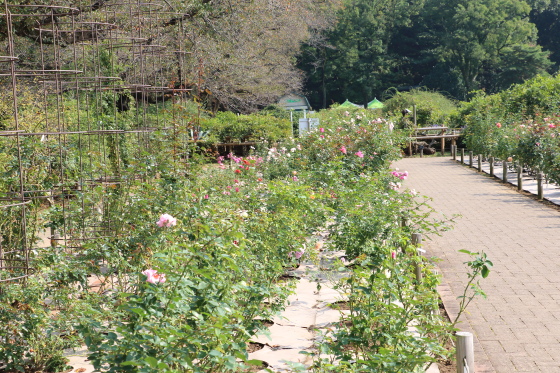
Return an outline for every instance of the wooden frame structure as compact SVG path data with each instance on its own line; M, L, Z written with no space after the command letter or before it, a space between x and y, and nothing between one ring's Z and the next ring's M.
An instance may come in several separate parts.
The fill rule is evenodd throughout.
M441 154L444 155L445 147L445 139L451 139L451 145L456 145L457 140L463 133L455 129L451 129L451 133L447 132L451 128L447 127L437 126L433 126L431 127L423 127L415 128L414 133L409 142L409 154L412 155L412 146L413 142L429 140L440 140L441 144Z

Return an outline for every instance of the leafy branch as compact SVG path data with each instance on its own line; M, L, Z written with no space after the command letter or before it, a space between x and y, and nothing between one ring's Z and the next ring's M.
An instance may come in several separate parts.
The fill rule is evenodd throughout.
M486 253L482 252L473 252L464 249L458 251L472 256L476 258L471 261L464 262L470 270L468 274L469 281L467 282L462 295L457 298L461 300L459 311L455 319L452 323L451 327L454 328L463 312L475 297L480 296L486 298L486 294L480 286L480 279L488 277L490 270L493 264L487 257ZM469 294L469 288L472 292Z

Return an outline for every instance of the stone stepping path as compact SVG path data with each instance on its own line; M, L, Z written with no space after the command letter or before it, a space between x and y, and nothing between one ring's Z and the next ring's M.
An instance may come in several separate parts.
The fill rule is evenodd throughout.
M318 271L315 266L309 264L300 266L295 272L303 277L298 282L294 293L288 297L288 304L285 310L273 320L274 324L269 329L270 335L260 335L253 339L254 342L264 343L265 347L248 355L250 359L262 360L268 364L268 369L277 372L291 372L295 362L299 366L310 367L313 362L312 357L304 353L315 353L316 338L326 332L327 328L331 327L340 320L341 311L332 309L328 305L344 299L338 291L334 290L329 282L321 280L321 288L317 291L317 282L309 279L311 273Z
M268 370L262 370L262 372L290 372L294 366L303 367L310 367L313 361L311 356L302 352L313 353L316 339L322 333L316 333L316 329L325 331L340 319L341 311L330 308L328 305L344 299L339 292L333 289L332 285L325 277L318 267L310 263L305 263L293 272L294 276L299 277L294 293L288 297L286 309L272 320L274 324L270 326L268 335L257 335L250 341L262 344L263 348L249 354L249 360L259 360L265 362ZM74 368L67 373L90 373L94 371L93 367L87 360L88 350L84 347L79 350L69 352L67 356L71 361L67 364ZM321 284L321 289L317 289L318 280ZM98 282L97 278L92 282Z

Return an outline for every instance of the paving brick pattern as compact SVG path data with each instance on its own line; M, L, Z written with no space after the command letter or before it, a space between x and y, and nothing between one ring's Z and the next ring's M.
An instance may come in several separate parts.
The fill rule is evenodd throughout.
M507 187L486 175L477 173L475 169L464 166L447 158L407 158L396 162L393 166L409 172L409 177L404 186L432 198L431 206L440 214L449 217L455 214L460 214L453 229L424 241L428 256L436 256L442 260L438 263L444 282L444 303L453 309L458 303L456 297L460 295L467 281L466 270L463 262L469 259L467 255L457 252L461 249L486 252L494 267L489 277L480 283L487 294L487 299L476 299L470 306L459 329L473 332L475 336L475 359L477 363L476 373L487 372L507 373L516 372L560 372L560 256L560 212L544 205Z

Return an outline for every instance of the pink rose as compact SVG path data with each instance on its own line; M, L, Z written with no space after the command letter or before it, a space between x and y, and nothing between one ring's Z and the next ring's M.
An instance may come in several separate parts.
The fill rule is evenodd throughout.
M292 251L288 253L288 256L291 257L295 257L296 259L300 259L303 255L305 251L304 250L303 248L298 251Z
M172 227L176 225L177 221L174 217L168 214L162 214L156 224L160 227Z
M165 274L161 274L157 273L157 271L152 269L148 269L142 272L147 278L146 281L153 284L163 283L167 280Z

